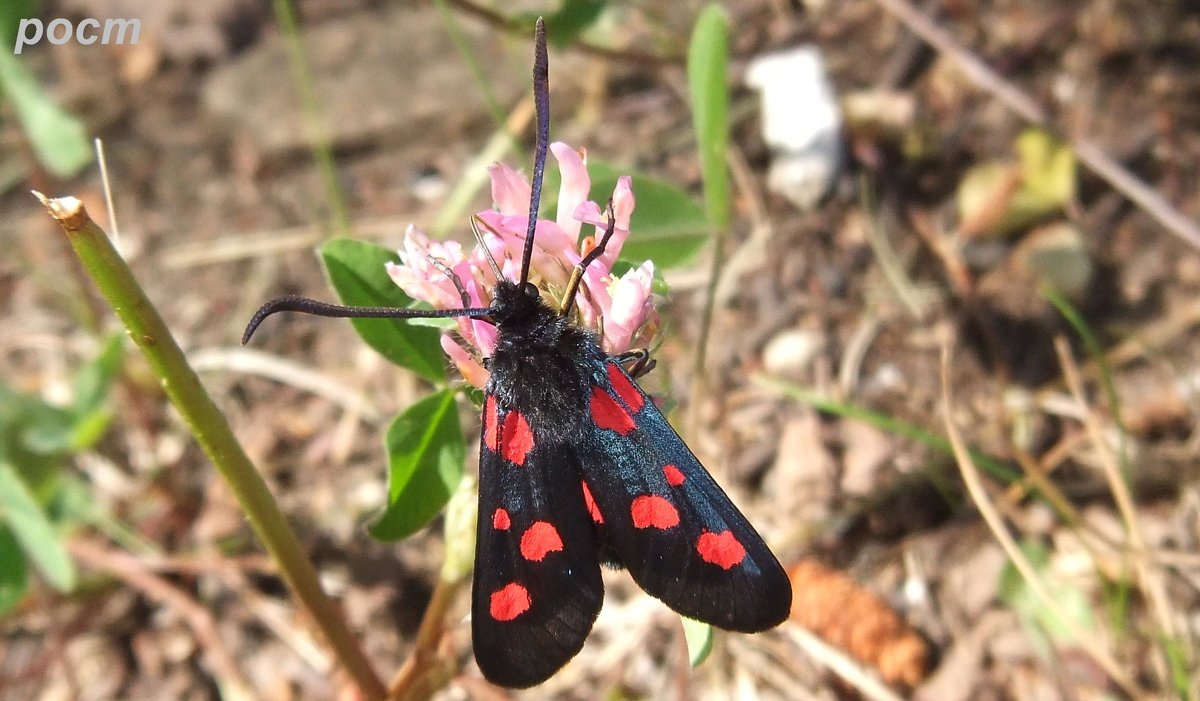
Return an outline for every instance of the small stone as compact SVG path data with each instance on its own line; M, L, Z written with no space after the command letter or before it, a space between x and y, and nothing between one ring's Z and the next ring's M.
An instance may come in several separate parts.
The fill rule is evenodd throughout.
M842 159L842 118L835 91L828 77L820 50L812 46L801 46L790 50L758 56L747 67L745 82L761 92L761 117L763 138L774 154L767 183L771 190L782 195L804 212L813 209L829 189L840 171Z
M787 378L797 378L803 376L814 360L824 349L824 340L821 334L807 329L795 328L778 333L767 344L763 353L764 368L772 375Z

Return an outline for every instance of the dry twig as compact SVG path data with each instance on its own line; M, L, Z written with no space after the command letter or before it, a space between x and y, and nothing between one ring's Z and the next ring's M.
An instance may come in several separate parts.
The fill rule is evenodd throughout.
M232 654L220 637L215 620L211 613L182 590L156 573L137 557L124 552L110 549L89 540L77 539L69 542L68 547L72 555L88 566L105 571L152 599L182 615L203 648L226 698L251 700L255 695Z

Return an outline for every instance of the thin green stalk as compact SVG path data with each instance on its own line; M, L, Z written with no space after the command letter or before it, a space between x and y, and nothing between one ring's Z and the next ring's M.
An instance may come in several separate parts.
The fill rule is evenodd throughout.
M164 322L103 230L93 222L80 202L72 197L49 199L35 192L53 218L62 226L80 261L162 382L166 394L232 490L259 538L278 564L285 580L325 637L335 655L366 698L382 699L387 693L333 601L323 592L315 569L264 482L235 437L227 421L208 394Z
M729 23L725 13L715 2L702 11L696 22L689 45L687 70L692 113L702 174L706 215L714 230L714 251L705 297L693 376L701 379L704 375L708 342L714 310L716 289L724 259L723 251L731 219L732 208L726 158L729 136L727 75L729 51Z
M433 0L456 49L478 86L488 112L498 129L483 149L464 170L464 175L447 198L431 230L438 239L445 238L454 227L461 226L463 214L478 192L488 181L486 166L512 151L520 152L517 136L533 116L532 100L523 98L511 114L506 115L492 88L492 83L472 48L447 0Z
M464 35L457 18L449 7L446 0L434 0L434 4L450 36L452 42L477 83L485 103L486 108L496 127L503 130L505 126L506 114L496 97L487 73L472 49L469 41Z
M338 177L330 140L305 56L294 11L290 0L274 0L273 7L285 41L293 80L299 93L302 107L313 143L313 154L318 166L326 193L329 210L328 233L331 237L350 235L350 220Z
M446 507L443 529L445 548L445 558L429 604L425 611L409 657L391 681L388 701L420 701L443 689L452 677L456 666L453 660L446 659L438 653L458 591L467 583L473 567L478 496L476 479L468 475L463 477Z
M1118 454L1123 477L1131 491L1134 483L1129 474L1130 467L1126 442L1127 430L1122 419L1121 406L1112 371L1100 342L1082 315L1061 292L1048 284L1042 286L1040 292L1059 312L1077 333L1084 344L1086 351L1095 363L1108 407L1118 432L1119 446Z
M951 444L946 438L931 431L884 414L851 404L835 401L793 384L764 376L757 376L751 379L759 386L787 396L823 412L842 417L861 421L886 432L917 442L951 456L953 452ZM1018 479L1020 475L1000 460L974 450L969 453L973 460L992 476L1009 484Z

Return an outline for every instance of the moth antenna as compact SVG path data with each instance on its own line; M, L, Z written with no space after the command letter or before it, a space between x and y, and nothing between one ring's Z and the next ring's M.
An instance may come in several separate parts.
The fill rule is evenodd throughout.
M499 236L488 224L477 215L473 215L471 221L471 229L490 267L498 281L504 278L501 269L492 255L478 227L482 225L495 235Z
M487 308L476 308L428 310L387 307L348 306L332 304L300 296L293 295L275 299L267 302L254 314L243 333L242 344L247 344L260 324L268 317L279 312L298 312L313 315L338 318L439 318L469 316L480 317L487 315L491 310Z
M527 283L532 254L549 138L549 115L548 62L544 19L538 18L535 29L535 56L533 72L534 99L537 118L534 167L532 181L528 223L522 261L520 285Z

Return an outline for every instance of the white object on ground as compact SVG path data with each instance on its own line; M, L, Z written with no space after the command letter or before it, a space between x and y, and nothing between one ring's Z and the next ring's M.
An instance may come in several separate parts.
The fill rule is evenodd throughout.
M762 130L765 141L774 154L768 177L768 188L785 197L802 210L812 210L829 189L840 170L842 159L841 129L842 119L835 91L828 77L820 52L814 46L802 46L794 49L760 56L752 60L747 68L745 80L748 85L760 91Z

